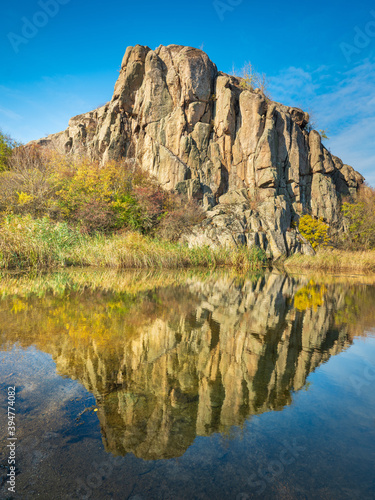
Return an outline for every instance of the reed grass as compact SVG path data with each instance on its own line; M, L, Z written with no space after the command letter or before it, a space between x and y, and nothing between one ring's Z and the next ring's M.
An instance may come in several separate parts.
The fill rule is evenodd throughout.
M268 265L265 253L257 248L238 247L232 248L212 248L207 246L190 248L181 244L155 239L131 232L107 236L100 234L92 236L83 235L76 230L69 228L66 223L55 223L47 218L35 220L28 216L12 216L5 217L0 227L0 269L48 269L66 266L85 266L106 267L120 269L171 269L199 267L213 269L221 267L229 267L245 272L258 270Z
M287 271L291 272L304 270L315 271L342 272L366 273L375 272L375 251L345 251L333 249L322 249L312 256L297 254L290 257L284 262L284 266Z
M0 269L9 269L49 268L66 265L70 254L73 248L82 244L83 238L78 231L71 230L66 223L55 223L51 221L47 217L35 220L30 216L19 216L9 215L4 218L0 226Z
M72 256L72 260L82 265L109 267L121 269L134 269L157 268L170 269L196 267L215 268L228 266L240 270L249 271L259 269L268 264L265 254L259 249L249 249L245 247L227 248L212 248L207 246L190 248L181 244L172 243L143 236L137 233L128 233L124 235L116 235L109 238L101 235L88 239L85 245L76 247Z

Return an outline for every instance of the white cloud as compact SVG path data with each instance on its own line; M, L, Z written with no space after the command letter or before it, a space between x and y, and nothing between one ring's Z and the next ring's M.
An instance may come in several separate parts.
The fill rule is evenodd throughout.
M366 180L370 185L375 186L375 147L374 142L375 120L375 116L360 120L348 127L342 132L333 137L327 144L330 150L335 154L337 153L345 162L352 165L365 176Z
M273 97L284 104L298 106L310 112L313 111L313 120L318 129L328 130L331 140L326 143L327 147L336 155L342 158L344 162L352 165L364 175L370 184L375 185L375 63L367 59L345 72L335 72L326 67L321 67L311 71L301 68L291 67L287 68L271 79L271 92Z
M9 119L14 120L19 120L23 117L17 113L16 113L13 111L3 107L0 107L0 115L2 115Z

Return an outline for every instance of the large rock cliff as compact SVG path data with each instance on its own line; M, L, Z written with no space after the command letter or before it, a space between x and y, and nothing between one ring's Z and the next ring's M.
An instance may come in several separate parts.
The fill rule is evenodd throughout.
M98 109L71 119L67 130L38 141L41 145L52 146L66 153L83 152L104 162L108 159L126 157L130 163L136 163L156 177L166 189L175 189L201 201L207 212L207 219L188 239L189 244L257 244L276 256L308 249L296 231L291 229L302 213L325 218L331 224L340 226L340 201L343 196L353 196L364 179L360 174L333 155L325 148L317 131L308 129L309 115L300 109L285 106L269 99L258 89L252 90L241 84L242 79L220 72L203 51L193 48L175 45L161 46L155 50L137 45L126 50L111 101Z

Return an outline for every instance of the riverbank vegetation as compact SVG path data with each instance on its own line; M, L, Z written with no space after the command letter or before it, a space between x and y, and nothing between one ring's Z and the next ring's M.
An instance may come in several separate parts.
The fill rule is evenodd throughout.
M366 272L375 272L375 189L365 185L358 192L355 200L344 200L341 208L343 220L346 231L337 233L322 219L316 219L309 215L301 217L299 223L299 231L311 244L316 251L316 255L312 256L302 255L294 255L288 258L284 265L287 270L341 271Z
M364 273L375 272L375 250L361 251L351 251L327 248L318 250L316 254L312 256L296 254L288 258L284 263L285 269L290 272L305 271L348 272Z
M182 244L129 231L106 234L97 233L93 234L82 233L76 228L70 228L66 222L55 222L46 217L34 219L29 215L7 215L3 220L0 227L0 267L4 269L50 269L63 266L101 266L121 269L160 268L168 269L194 267L216 268L226 266L245 271L257 270L267 265L266 255L261 249L244 247L230 248L211 248L207 246L190 248Z
M57 153L35 145L30 147L17 146L4 149L4 167L0 174L0 269L49 269L61 266L100 266L116 268L171 268L204 267L212 268L228 266L238 270L251 271L267 266L268 260L264 252L257 248L240 247L231 249L202 247L191 248L179 242L181 236L204 218L204 212L197 203L178 194L164 190L156 180L129 161L109 161L104 165L84 157L73 157Z
M102 166L98 161L78 156L64 155L36 145L26 147L15 143L11 138L0 133L0 269L47 269L69 266L102 266L120 269L131 268L177 268L200 267L212 268L228 266L243 271L252 271L269 266L265 252L258 248L210 248L206 246L190 248L181 243L181 235L188 234L196 224L204 219L204 212L199 204L175 192L166 191L155 179L128 160L108 161ZM343 202L342 215L347 231L336 234L323 219L317 219L307 214L299 219L299 230L318 253L314 256L295 255L285 261L286 270L296 269L375 271L375 190L364 186L355 201L348 199Z

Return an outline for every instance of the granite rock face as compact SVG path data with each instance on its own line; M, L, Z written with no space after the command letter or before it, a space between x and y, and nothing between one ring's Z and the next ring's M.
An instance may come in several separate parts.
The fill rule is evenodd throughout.
M199 240L198 234L210 244L262 243L278 255L300 251L309 251L297 231L290 229L302 213L310 213L340 227L340 201L343 196L355 196L357 190L364 180L360 174L333 155L323 145L319 134L316 130L307 131L308 114L297 108L288 107L268 99L258 89L250 90L241 85L241 79L218 71L215 65L202 50L178 45L160 46L155 50L137 45L126 50L111 101L98 109L71 119L67 130L38 141L41 145L52 146L66 153L84 153L104 161L124 157L153 174L165 188L185 192L201 202L208 211L208 219L224 233L231 224L234 206L225 197L233 191L246 199L236 209L240 220L235 223L232 236L218 239L203 227L199 228L189 241L192 245Z

